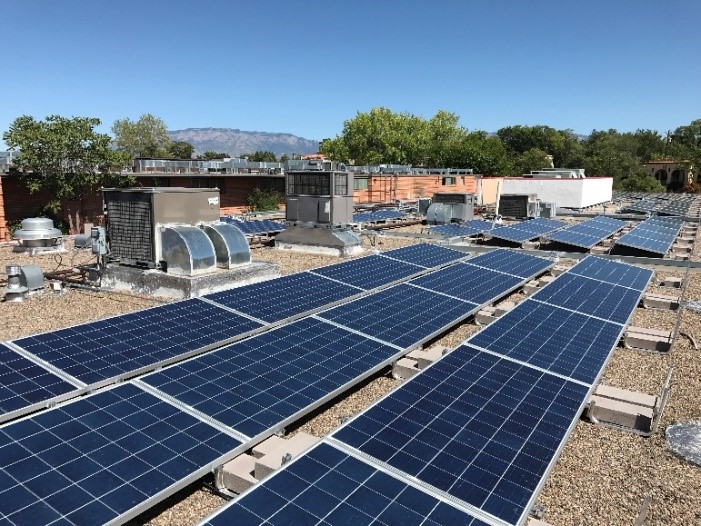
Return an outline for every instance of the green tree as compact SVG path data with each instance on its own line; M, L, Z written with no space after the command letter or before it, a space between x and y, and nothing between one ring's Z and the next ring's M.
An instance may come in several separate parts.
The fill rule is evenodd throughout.
M252 162L277 162L277 158L274 152L270 151L260 151L260 150L250 154L243 154L241 157L246 159Z
M449 165L456 168L472 168L475 173L490 175L506 175L512 172L510 159L499 137L489 137L485 131L475 131L466 134L461 138L449 161Z
M247 202L251 211L258 211L277 210L279 206L284 202L284 195L272 189L265 190L258 187L256 187L247 198Z
M288 155L286 154L284 154L280 156L279 161L280 163L284 163L288 161L290 159Z
M129 159L125 155L110 148L111 136L95 132L95 127L100 125L100 120L96 118L79 117L67 118L56 115L49 116L43 121L38 121L27 115L17 118L3 135L3 139L10 150L19 150L20 154L15 162L22 175L22 179L32 193L43 190L53 196L47 207L57 215L66 201L77 200L79 208L73 229L78 230L85 216L83 199L102 186L114 186L130 184L134 181L131 176L120 175L119 171L127 166Z
M668 150L671 158L684 167L685 170L693 169L697 173L701 173L701 119L696 119L688 125L678 127L670 136L670 146Z
M621 191L643 192L660 193L665 192L665 187L657 180L643 170L639 169L629 175L618 179L614 181L614 189Z
M194 146L187 142L183 141L175 141L170 144L169 151L170 156L176 159L191 159L194 152Z
M166 125L161 119L149 114L144 114L136 121L132 121L128 118L116 120L111 128L114 136L114 144L117 150L126 152L133 158L139 157L156 158L166 158L170 156L171 140L167 133Z
M196 158L199 160L220 160L226 158L232 157L227 153L223 152L218 152L207 150L201 155Z
M533 148L517 156L514 167L515 176L529 173L534 170L539 170L549 166L550 160L546 152L538 148Z
M590 176L604 176L613 177L614 181L628 176L636 171L642 163L636 154L637 146L633 133L622 134L613 129L606 131L593 131L584 143L585 153L584 167Z

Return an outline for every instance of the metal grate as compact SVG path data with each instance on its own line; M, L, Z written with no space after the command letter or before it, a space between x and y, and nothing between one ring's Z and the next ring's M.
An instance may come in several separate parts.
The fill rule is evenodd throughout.
M151 195L142 193L105 192L104 197L107 216L107 235L110 243L111 259L126 263L138 263L142 264L155 263L155 249L153 235L153 215L151 199Z

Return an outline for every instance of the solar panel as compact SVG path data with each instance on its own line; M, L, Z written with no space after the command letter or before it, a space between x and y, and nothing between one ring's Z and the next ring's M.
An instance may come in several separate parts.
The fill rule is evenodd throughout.
M652 217L647 219L617 240L616 246L620 246L632 248L664 256L670 248L677 236L684 222L683 220L671 217Z
M440 235L446 237L470 237L482 234L492 229L494 225L491 221L475 220L471 220L464 223L452 223L434 226L429 228L429 233Z
M553 266L553 261L533 256L516 251L504 249L496 249L466 261L466 264L472 265L523 278L530 278L543 272Z
M307 272L303 272L203 296L203 298L236 310L269 323L276 322L292 317L297 316L350 297L361 292L361 289L331 280L321 276Z
M376 293L321 312L317 316L403 348L411 348L427 340L471 314L478 304L459 300L405 284L399 284Z
M309 272L350 285L364 289L369 290L396 282L422 272L426 269L418 265L406 263L378 255L371 255L315 269Z
M353 214L353 222L358 223L363 223L384 221L394 219L398 219L406 217L406 213L395 210L380 210L378 211L357 213Z
M467 340L467 344L565 376L581 382L590 383L594 382L612 350L617 344L623 330L623 325L598 319L573 311L527 299L516 307L490 324Z
M232 524L239 526L280 525L406 525L441 526L445 525L482 526L487 525L450 504L414 487L396 476L380 470L326 443L322 443L279 470L259 485L206 519L200 526L228 526Z
M80 389L62 378L11 349L4 344L0 342L0 422L16 417L24 413L47 405L61 399L63 395L74 396L80 394Z
M580 413L588 392L588 387L467 347L463 345L408 381L392 393L333 433L332 438L398 470L413 480L445 492L473 507L511 524L521 524L526 519L536 495Z
M418 286L478 305L493 301L494 299L502 296L523 282L523 278L515 276L506 275L481 267L460 263L411 280L406 284Z
M643 292L646 288L652 275L652 271L636 266L594 256L588 256L581 261L575 266L570 269L566 274L574 274L592 278L608 283L634 289Z
M313 318L306 318L145 376L140 380L249 437L254 437L271 429L283 426L286 419L310 410L337 393L340 388L351 385L392 360L401 352L397 349Z
M223 344L263 326L254 321L198 299L190 299L50 332L17 339L13 343L86 384L102 384L144 371L172 360L186 357L192 353L202 351L219 344Z
M547 240L589 249L616 232L626 226L627 222L599 216L587 221L552 233L547 235Z
M619 286L585 277L567 273L561 276L552 283L536 292L531 298L534 300L552 304L621 324L626 324L630 315L640 301L641 294L639 290Z
M283 232L286 228L285 224L277 221L267 220L239 220L226 217L222 217L220 220L229 224L233 225L246 235L259 235Z
M420 266L426 268L434 268L469 257L467 253L459 250L426 243L421 243L383 252L380 254L384 257Z
M241 445L239 441L131 384L123 385L91 395L41 413L0 427L0 518L3 523L19 525L60 524L86 525L103 524L137 512L209 472L212 466L227 460L227 454Z
M494 228L488 233L491 237L517 243L522 243L540 236L557 230L566 226L566 223L560 221L543 218L536 218L511 225Z

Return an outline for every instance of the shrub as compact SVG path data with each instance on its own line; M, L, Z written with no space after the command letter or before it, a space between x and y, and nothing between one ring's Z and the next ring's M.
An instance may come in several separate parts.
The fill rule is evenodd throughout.
M258 211L277 210L282 203L284 203L284 197L281 193L274 190L264 190L258 187L257 186L247 198L248 205L251 211Z

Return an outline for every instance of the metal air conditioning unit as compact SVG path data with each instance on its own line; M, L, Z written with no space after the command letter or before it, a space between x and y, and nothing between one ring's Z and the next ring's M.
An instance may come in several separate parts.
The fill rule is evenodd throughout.
M539 212L537 194L501 194L498 205L498 212L502 217L517 218L533 218L539 216Z
M243 233L234 226L220 222L219 190L214 189L155 187L151 188L103 189L107 239L109 246L108 261L126 265L150 268L160 268L172 274L189 276L214 271L216 267L229 268L237 264L250 262L250 249Z
M549 218L556 218L556 211L557 207L555 202L548 202L538 201L538 217Z
M474 211L475 195L470 193L462 193L440 192L433 195L432 201L426 212L426 219L429 224L443 224L453 222L458 222L470 220L474 217Z

